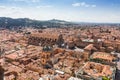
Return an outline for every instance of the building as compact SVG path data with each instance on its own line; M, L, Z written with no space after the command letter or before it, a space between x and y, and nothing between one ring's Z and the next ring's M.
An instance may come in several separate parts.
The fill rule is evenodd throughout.
M85 80L92 80L90 79L95 80L102 80L103 77L106 77L110 79L110 80L114 80L115 78L115 71L116 69L115 68L108 65L104 65L99 63L92 62L88 62L77 72L76 73L76 77L81 78Z
M28 44L39 46L52 46L56 44L58 44L58 46L61 46L64 42L62 35L57 34L43 33L39 33L37 34L32 34L30 35L28 40Z
M94 52L90 57L90 59L91 61L101 63L115 66L115 64L116 63L112 62L118 58L114 57L115 56L109 53L101 52Z

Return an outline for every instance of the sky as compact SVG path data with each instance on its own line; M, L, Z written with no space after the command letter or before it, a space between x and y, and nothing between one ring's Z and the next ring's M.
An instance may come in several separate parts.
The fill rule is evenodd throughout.
M0 0L0 17L4 17L19 18L27 18L39 20L44 20L57 19L69 21L86 22L92 22L115 23L120 23L120 0Z

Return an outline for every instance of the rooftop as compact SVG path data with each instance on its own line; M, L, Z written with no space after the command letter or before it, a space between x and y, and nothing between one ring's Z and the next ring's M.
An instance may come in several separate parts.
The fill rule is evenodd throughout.
M60 34L50 33L34 33L30 35L34 37L45 38L54 39L58 39L59 35Z
M112 54L103 52L94 52L92 56L90 57L93 59L98 59L96 58L106 60L113 62L111 61L115 59L115 58Z

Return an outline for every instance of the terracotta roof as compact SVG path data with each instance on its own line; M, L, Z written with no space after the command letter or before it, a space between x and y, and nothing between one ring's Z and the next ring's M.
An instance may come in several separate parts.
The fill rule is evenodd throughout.
M112 70L111 70L109 65L104 65L99 63L91 62L87 62L85 66L84 67L83 71L84 71L89 75L93 76L94 77L105 76L112 75Z
M99 58L100 59L112 61L112 60L116 58L109 53L101 52L94 52L92 56L92 58Z
M96 49L93 44L90 44L83 49L85 50L90 50L88 51L92 50L96 50Z
M38 34L34 33L36 34L32 34L30 35L36 37L49 38L54 39L58 39L59 35L58 34L48 33L40 33Z
M5 59L6 58L14 60L18 58L18 57L17 53L13 53L11 54L5 55Z

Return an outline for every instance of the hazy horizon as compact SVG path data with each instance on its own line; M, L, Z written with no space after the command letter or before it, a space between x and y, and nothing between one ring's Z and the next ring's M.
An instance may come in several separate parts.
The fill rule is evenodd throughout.
M120 9L119 11L120 4L120 0L0 0L0 17L4 17L19 18L28 18L38 20L47 20L56 19L68 21L79 22L87 22L104 23L120 23Z

